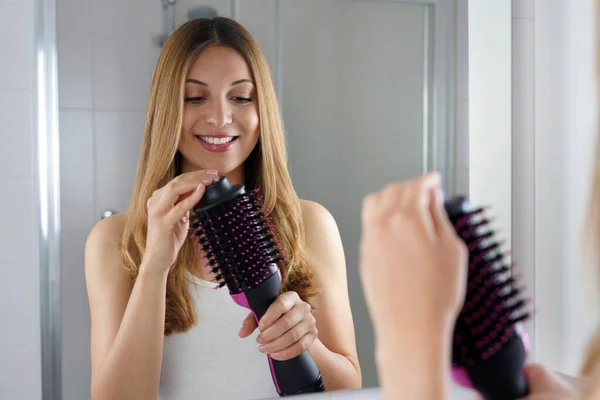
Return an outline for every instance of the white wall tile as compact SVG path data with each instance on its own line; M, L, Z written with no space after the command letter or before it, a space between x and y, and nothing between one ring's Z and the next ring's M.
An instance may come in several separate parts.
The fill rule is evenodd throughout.
M91 30L90 17L91 19L90 0L62 0L57 2L57 31L58 49L59 99L60 107L92 108L92 99Z
M82 398L83 394L89 395L91 379L90 364L90 317L85 280L84 260L85 244L89 230L62 232L62 248L61 255L62 259L61 274L62 302L63 306L62 313L62 363L63 399L68 400Z
M31 263L36 261L37 240L34 231L34 187L32 178L2 178L2 190L3 196L0 196L0 210L8 210L4 214L2 223L0 225L0 251L1 259L5 261L14 261L20 263Z
M36 346L39 342L39 297L37 265L32 262L5 261L0 259L0 305L0 320L4 321L6 329L0 329L0 348L22 346Z
M95 155L96 161L95 166L96 202L95 216L99 217L105 209L110 208L120 212L128 208L139 156L145 116L144 112L96 112L95 119Z
M519 60L519 68L513 69L513 97L518 99L518 106L514 107L513 116L513 128L515 132L533 132L535 129L534 121L535 115L535 103L534 99L535 95L535 52L531 50L534 48L535 29L534 22L529 20L517 20L513 22L513 28L515 37L520 39L512 42L514 58Z
M277 31L276 0L251 0L240 2L238 21L244 25L252 34L259 44L268 62L271 69L272 78L274 79L276 75L276 61Z
M18 91L0 91L0 139L3 143L0 147L0 176L20 177L33 176L33 162L32 119L32 99L30 93Z
M94 37L92 60L93 64L93 92L95 108L102 110L126 110L145 111L147 103L151 80L160 49L152 40L151 35L147 34L142 37L126 37L116 40L110 37Z
M32 89L33 65L33 6L4 6L0 5L0 54L2 54L2 62L0 62L0 89L28 91Z
M455 189L457 195L468 195L469 191L469 171L468 167L464 168L458 167L460 168L455 169L454 173L455 181Z
M456 107L456 121L455 130L456 128L455 141L456 150L455 155L455 164L457 168L468 168L469 164L469 101L460 101L455 103Z
M0 348L0 365L0 398L5 399L41 399L41 365L40 358L41 351L38 345L29 347L22 347ZM3 360L11 360L7 363Z
M61 214L62 230L66 231L86 229L91 229L95 223L94 214L94 168L93 111L68 111L62 110L60 114L61 148L61 203L62 209Z
M188 21L188 12L193 9L200 6L206 6L213 7L217 12L219 16L230 17L232 16L231 0L205 0L201 2L194 0L178 0L175 9L175 15L176 25L178 26ZM241 3L246 2L253 1L255 0L238 0L241 9Z
M8 5L9 6L28 6L32 4L32 0L0 0L0 6Z
M457 84L456 91L457 89L456 98L459 101L464 101L468 100L469 90L469 41L468 32L469 28L468 17L468 0L457 0L457 14L456 27L457 33L456 54L457 60L456 64L457 68L456 72Z
M535 0L512 0L512 8L513 18L522 19L534 19L535 9Z
M91 29L95 37L111 38L116 41L120 41L124 38L128 38L135 37L139 39L145 38L151 40L163 32L163 15L161 1L133 0L89 0L91 8L91 18L87 22ZM176 5L176 8L180 8L179 0Z

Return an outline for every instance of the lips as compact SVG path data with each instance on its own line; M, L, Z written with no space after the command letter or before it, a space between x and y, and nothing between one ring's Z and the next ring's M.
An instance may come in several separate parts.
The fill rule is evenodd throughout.
M206 149L211 152L225 152L237 144L238 140L238 136L196 136L201 145Z
M197 136L199 139L205 142L212 144L225 144L237 139L237 136Z

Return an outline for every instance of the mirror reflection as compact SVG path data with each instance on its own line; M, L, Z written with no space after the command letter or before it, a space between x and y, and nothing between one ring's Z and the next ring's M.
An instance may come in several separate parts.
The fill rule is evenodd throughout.
M379 386L375 363L373 330L358 271L362 198L393 181L409 179L432 170L441 172L445 194L468 193L468 163L467 8L451 1L218 1L111 2L89 1L57 1L62 193L62 380L64 399L111 393L118 397L134 392L171 399L192 397L249 399L270 398L323 386L329 391L365 390ZM224 256L202 219L216 216L209 211L185 212L193 205L206 207L211 190L225 184L243 185L251 200L268 212L261 224L278 234L271 242L239 232L234 240L281 248L280 273L261 268L259 281L206 266ZM252 306L252 295L234 296L279 278L283 294L270 297L269 306ZM238 253L235 258L247 262L247 254Z

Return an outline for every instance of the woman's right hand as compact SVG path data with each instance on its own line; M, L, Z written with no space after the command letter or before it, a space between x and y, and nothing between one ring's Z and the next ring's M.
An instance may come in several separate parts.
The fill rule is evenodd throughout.
M360 251L360 273L365 295L377 333L383 336L398 337L397 330L402 329L419 333L428 333L445 327L444 333L450 333L463 301L466 284L467 251L465 245L456 234L444 210L440 174L432 173L416 179L389 185L384 189L365 198L362 211L363 230Z
M200 170L182 174L174 178L167 184L154 192L147 202L148 222L146 249L140 270L147 272L157 272L167 274L176 260L179 251L187 237L189 226L189 212L205 193L205 187L219 180L219 176L217 170Z

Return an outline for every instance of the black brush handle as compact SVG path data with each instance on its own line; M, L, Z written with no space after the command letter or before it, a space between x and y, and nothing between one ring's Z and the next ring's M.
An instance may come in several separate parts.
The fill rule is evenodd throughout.
M526 357L526 351L520 336L514 332L503 348L487 360L479 362L474 366L466 368L472 384L475 389L487 400L512 400L523 397L529 394L529 390L528 385L523 374L523 367Z
M268 354L269 362L274 383L280 396L285 396L324 391L324 387L319 369L315 362L309 353L306 351L292 359L284 361L273 360ZM249 306L253 312L258 323L269 307L278 298L281 285L281 278L279 272L277 271L259 285L244 293Z

